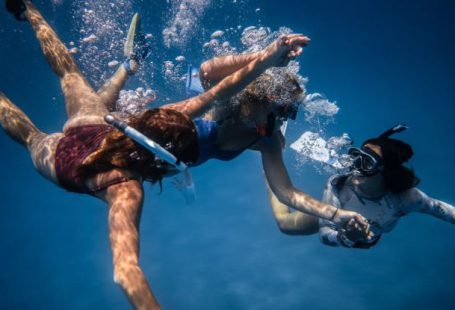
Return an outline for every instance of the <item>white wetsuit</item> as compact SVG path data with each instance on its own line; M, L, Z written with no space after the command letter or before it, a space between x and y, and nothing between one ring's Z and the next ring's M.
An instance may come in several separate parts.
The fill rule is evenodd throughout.
M430 214L443 220L455 224L455 207L442 201L431 198L417 188L413 188L398 194L388 192L384 195L376 199L368 198L362 195L356 187L352 185L347 176L335 175L330 178L325 189L323 197L323 201L339 208L357 212L364 216L369 222L371 231L373 232L375 237L369 242L353 242L338 234L338 230L332 221L321 219L319 223L320 228L319 230L321 241L325 244L332 246L342 245L347 247L368 248L377 243L382 233L390 232L395 226L401 217L412 212L418 212Z

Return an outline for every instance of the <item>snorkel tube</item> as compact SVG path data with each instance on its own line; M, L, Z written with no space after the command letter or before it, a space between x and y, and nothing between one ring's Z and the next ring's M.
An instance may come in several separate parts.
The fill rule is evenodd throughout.
M113 115L105 115L104 119L106 123L111 125L142 146L158 157L174 167L183 174L183 180L175 180L177 189L182 191L188 204L193 202L195 199L195 192L194 185L188 166L179 160L172 154L160 145L138 131L124 122L115 118Z

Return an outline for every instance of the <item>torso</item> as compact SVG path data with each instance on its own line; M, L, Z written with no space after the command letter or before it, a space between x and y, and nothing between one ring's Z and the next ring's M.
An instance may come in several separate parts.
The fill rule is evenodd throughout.
M363 194L351 184L348 179L339 192L339 198L342 208L348 210L357 212L367 218L372 230L374 234L380 234L386 232L390 232L398 222L400 218L405 214L402 210L398 197L392 193L388 192L378 198L368 197Z
M82 178L79 174L79 168L83 165L85 160L100 148L109 133L112 129L111 125L99 124L84 124L83 126L73 127L66 130L65 135L61 137L55 151L55 173L58 184L62 187L72 192L91 193L101 190L111 185L133 179L141 179L137 174L126 170L113 167L112 170L95 174L92 176Z

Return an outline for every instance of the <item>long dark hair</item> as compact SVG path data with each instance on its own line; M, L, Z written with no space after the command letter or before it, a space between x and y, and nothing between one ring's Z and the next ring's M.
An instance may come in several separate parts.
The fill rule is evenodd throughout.
M394 193L399 193L405 191L418 185L420 181L413 171L404 165L414 154L411 146L408 144L400 140L390 138L387 136L382 135L379 137L370 139L364 142L363 147L367 144L379 146L381 148L383 164L384 167L382 173L387 189Z
M155 157L152 153L129 138L121 132L113 129L107 136L99 150L90 156L81 168L81 174L86 176L111 170L114 168L122 168L139 173L144 179L153 183L160 181L169 170L169 165L163 161ZM127 121L128 124L159 144L165 148L180 160L186 163L196 161L198 157L198 151L197 134L194 124L188 116L179 112L169 109L158 109L145 110L141 115L130 117Z

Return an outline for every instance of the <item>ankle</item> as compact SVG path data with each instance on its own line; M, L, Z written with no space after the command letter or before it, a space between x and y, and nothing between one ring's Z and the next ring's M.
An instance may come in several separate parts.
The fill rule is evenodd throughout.
M137 72L138 68L138 64L137 61L131 58L128 58L124 61L123 66L125 70L126 70L128 75L133 75Z

